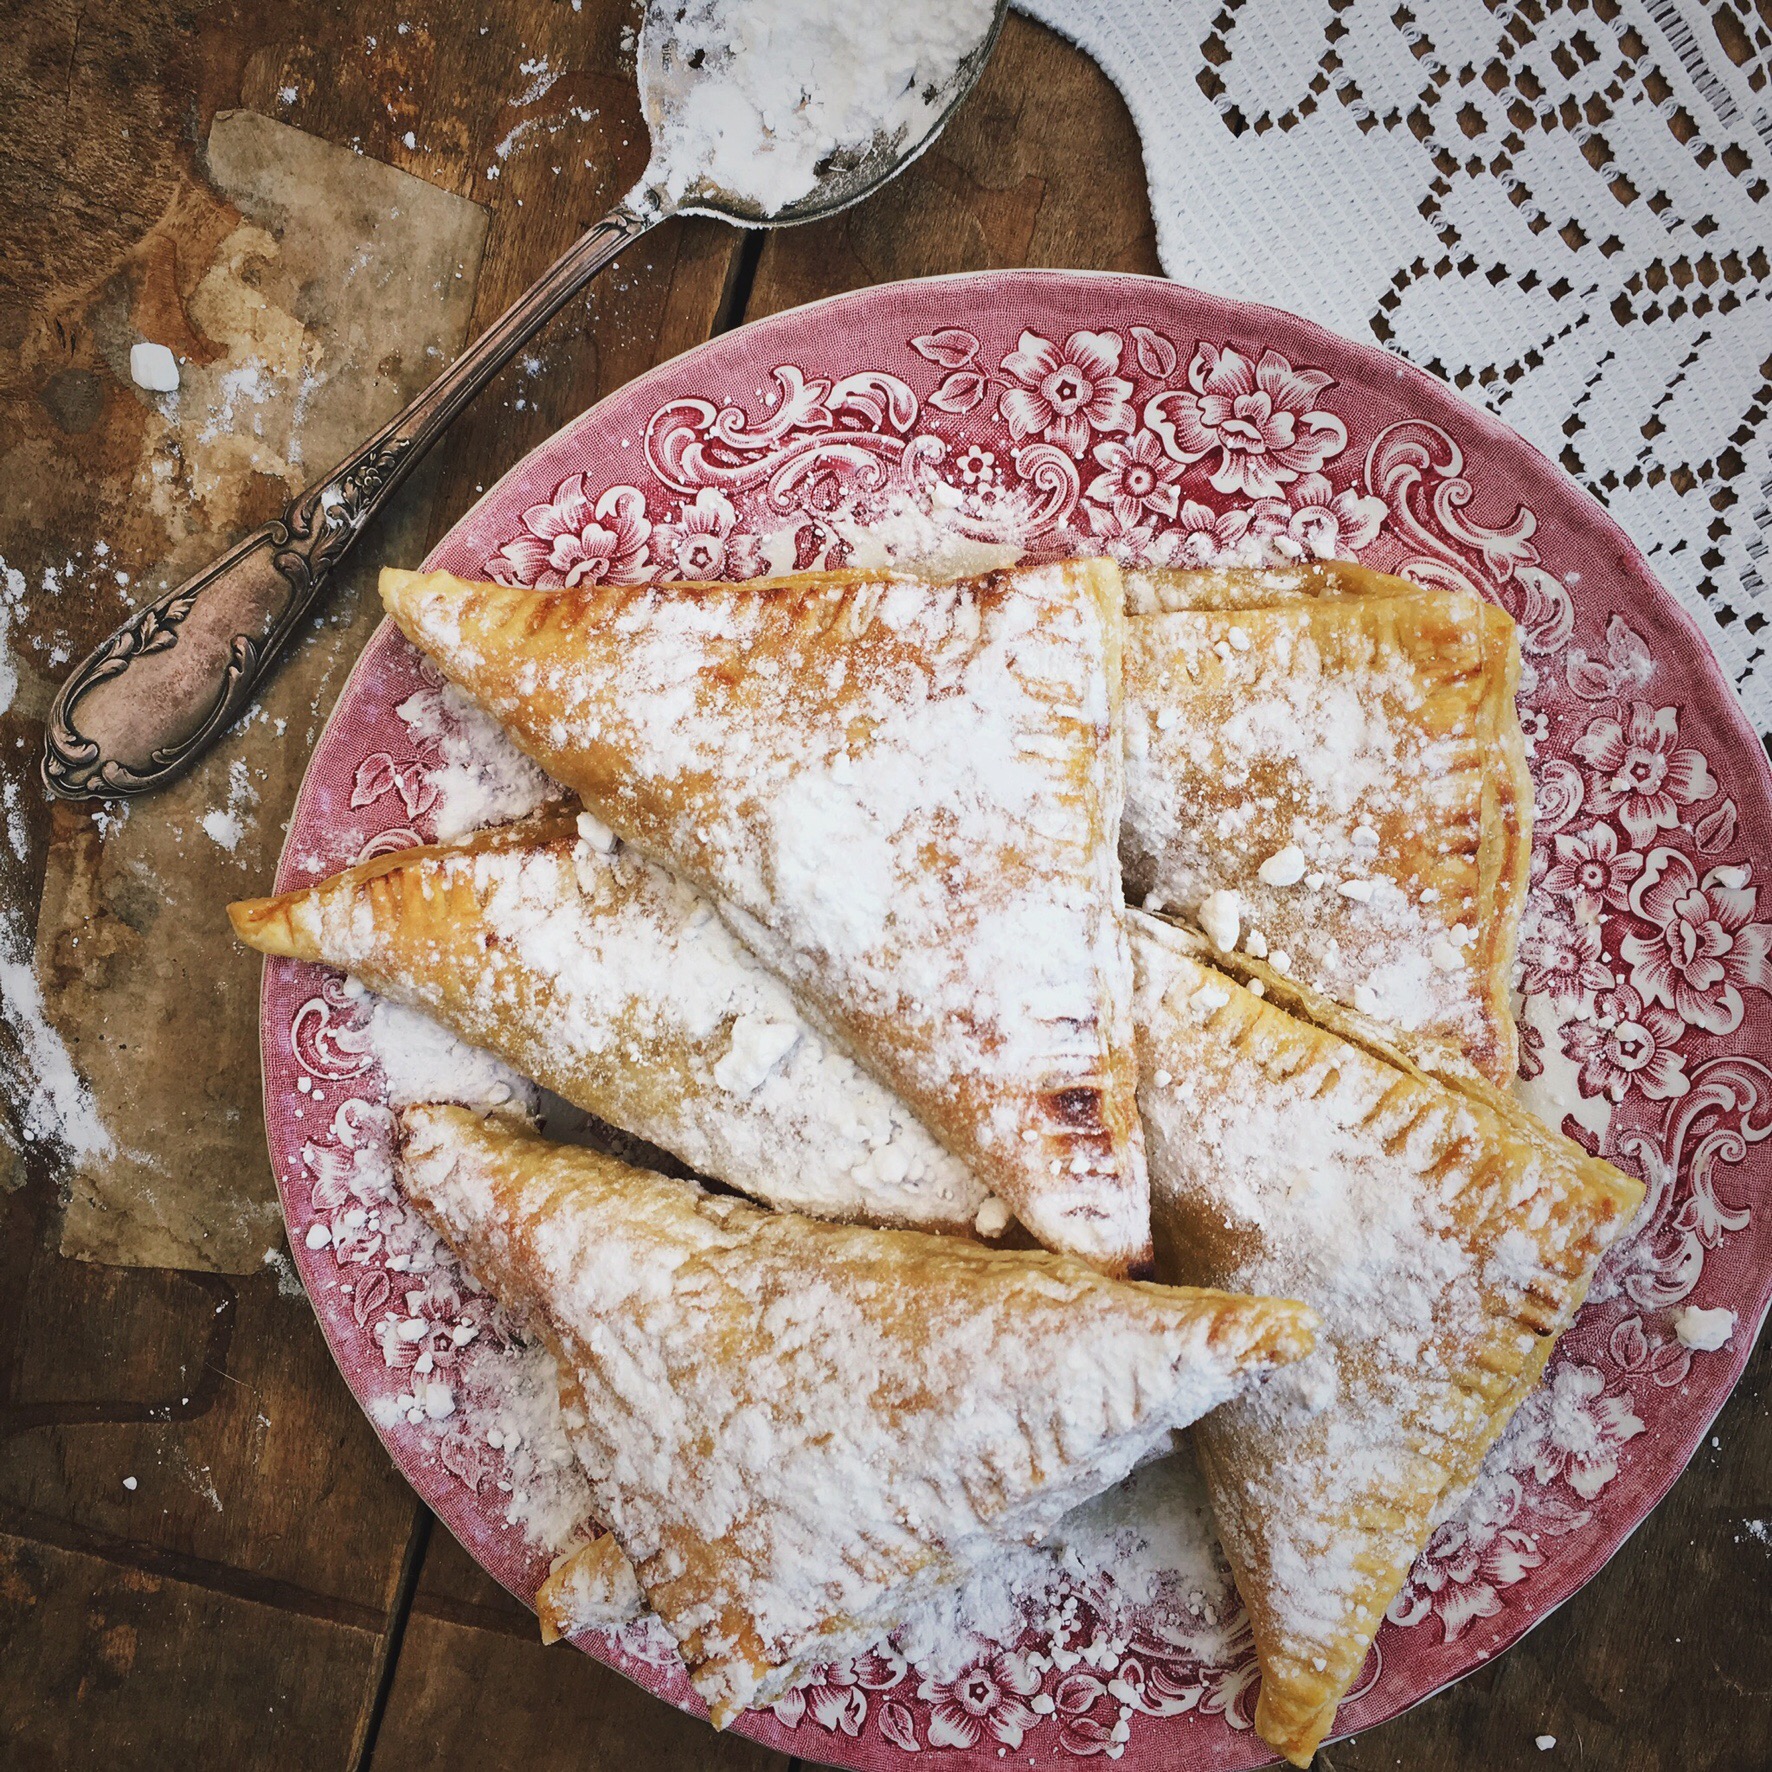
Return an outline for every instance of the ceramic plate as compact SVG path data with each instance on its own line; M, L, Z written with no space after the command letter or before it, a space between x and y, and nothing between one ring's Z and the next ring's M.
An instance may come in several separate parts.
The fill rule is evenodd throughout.
M1542 1113L1649 1184L1645 1226L1614 1258L1464 1510L1439 1530L1395 1603L1338 1728L1360 1731L1394 1715L1503 1650L1597 1572L1677 1477L1741 1371L1772 1291L1772 1211L1766 1210L1772 1113L1772 807L1765 757L1697 630L1601 508L1519 438L1409 366L1292 317L1143 278L1027 271L911 282L847 295L741 328L652 371L570 424L514 468L442 541L427 565L529 585L729 578L860 561L864 531L915 555L930 535L907 511L933 511L941 538L1012 539L1032 555L1101 551L1162 563L1338 554L1433 585L1476 588L1520 623L1527 668L1521 703L1538 788L1532 900L1522 949L1523 1089ZM520 1357L391 1191L387 1085L365 1029L365 1005L322 969L274 960L266 967L262 1035L269 1144L297 1261L341 1370L416 1490L495 1577L526 1599L545 1571L537 1514L572 1506L570 1471L539 1501L535 1434L514 1416L491 1432L488 1402ZM1252 1732L1253 1654L1228 1589L1161 1599L1104 1632L1091 1622L1116 1610L1099 1577L1074 1583L1062 1624L930 1669L885 1652L832 1668L738 1727L789 1752L852 1767L899 1766L912 1751L949 1764L1055 1766L1103 1753L1134 1767L1250 1768L1271 1758ZM389 625L367 647L313 756L276 883L288 890L370 854L426 840L464 782L496 813L502 784L445 706L438 681ZM635 1631L582 1643L672 1703L698 1709L668 1648ZM1733 1309L1735 1336L1718 1352L1682 1346L1673 1319L1692 1304Z

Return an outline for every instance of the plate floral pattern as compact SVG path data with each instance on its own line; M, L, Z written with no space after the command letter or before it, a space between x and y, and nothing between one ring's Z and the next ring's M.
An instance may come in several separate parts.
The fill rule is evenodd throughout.
M1678 1474L1742 1368L1772 1290L1767 1152L1772 1113L1772 803L1764 757L1697 634L1603 511L1517 438L1411 368L1292 318L1142 278L1008 272L890 286L775 317L703 346L615 394L519 463L450 533L427 564L523 585L731 578L860 562L865 547L1010 543L1037 557L1095 550L1162 565L1337 556L1495 599L1519 621L1527 665L1521 701L1538 793L1531 898L1521 947L1522 1091L1539 1111L1649 1184L1649 1204L1462 1508L1438 1530L1394 1604L1340 1728L1370 1728L1503 1649L1598 1570ZM521 1438L499 1447L459 1426L473 1388L493 1382L510 1334L483 1297L460 1285L391 1184L391 1119L358 998L319 968L269 963L262 1030L269 1137L297 1259L341 1367L413 1484L493 1573L526 1598L544 1570L508 1506ZM739 1727L795 1753L854 1767L898 1766L911 1754L955 1764L1063 1766L1085 1757L1230 1769L1266 1763L1250 1725L1256 1679L1246 1625L1233 1611L1201 1634L1100 1628L1113 1608L1079 1579L1059 1626L937 1678L887 1648L828 1668ZM432 835L441 777L464 759L433 672L388 628L369 645L317 750L290 829L279 889ZM634 1633L583 1643L676 1704L695 1705L668 1646ZM1724 1350L1698 1353L1679 1342L1672 1318L1687 1303L1734 1309L1737 1329ZM494 816L506 786L494 772L481 789Z

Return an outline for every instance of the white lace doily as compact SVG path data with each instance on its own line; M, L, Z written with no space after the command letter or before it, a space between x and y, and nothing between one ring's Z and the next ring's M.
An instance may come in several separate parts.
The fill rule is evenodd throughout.
M1180 282L1301 312L1349 338L1374 340L1450 381L1559 461L1606 505L1705 631L1761 733L1771 732L1772 511L1772 27L1755 0L1237 0L1017 0L1018 6L1087 49L1124 93L1142 138L1161 263Z

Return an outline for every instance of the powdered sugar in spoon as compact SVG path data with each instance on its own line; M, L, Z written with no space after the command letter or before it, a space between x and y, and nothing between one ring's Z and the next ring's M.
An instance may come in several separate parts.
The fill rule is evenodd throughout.
M413 402L337 467L205 569L129 618L71 672L49 712L42 772L51 793L71 799L137 795L160 786L192 763L247 705L267 668L370 519L477 393L591 277L663 219L681 213L708 214L753 227L821 220L869 195L929 145L976 82L1001 26L1008 0L648 0L639 46L639 87L654 150L644 176L608 216L587 231Z

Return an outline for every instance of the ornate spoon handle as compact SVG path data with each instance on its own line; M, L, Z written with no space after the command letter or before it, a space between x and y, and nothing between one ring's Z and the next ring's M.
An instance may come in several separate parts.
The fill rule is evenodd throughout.
M159 787L195 760L245 707L268 666L369 520L481 388L593 275L669 213L642 187L582 236L412 403L324 478L295 497L282 514L241 540L207 568L132 615L75 668L55 698L48 719L41 773L51 793L71 799L136 795Z

